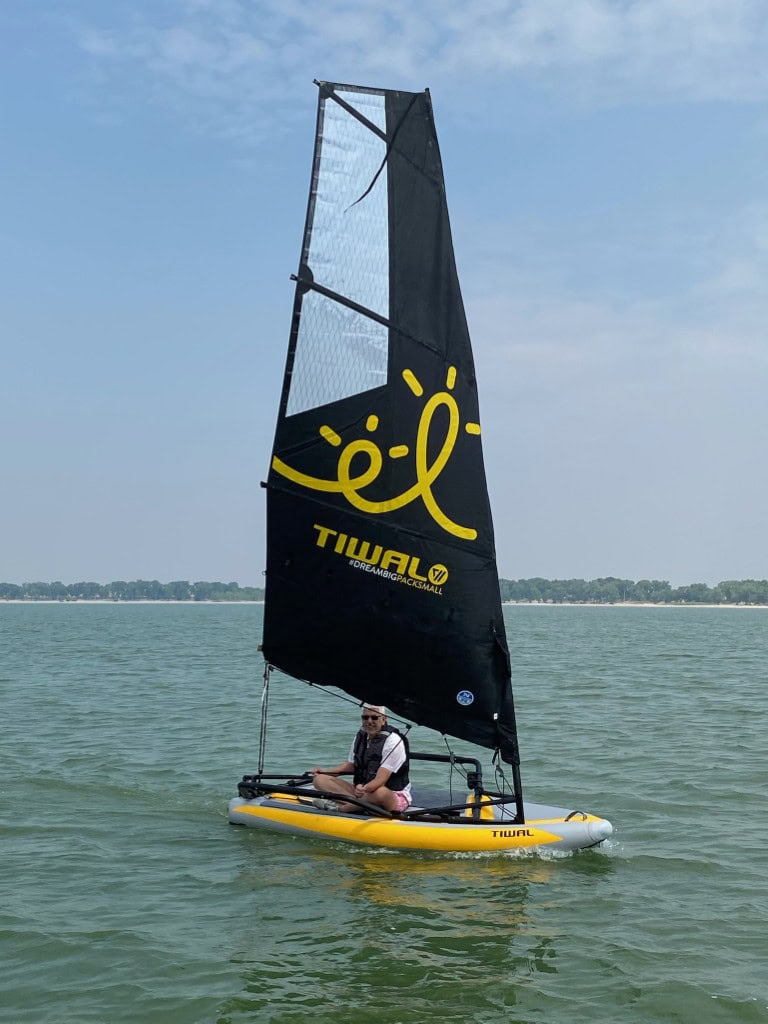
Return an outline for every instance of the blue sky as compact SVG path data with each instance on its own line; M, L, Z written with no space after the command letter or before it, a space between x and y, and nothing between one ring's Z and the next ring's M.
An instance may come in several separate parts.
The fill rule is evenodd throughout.
M456 253L477 361L485 453L502 576L663 578L676 583L767 576L768 304L768 10L762 0L391 0L386 4L346 0L33 1L0 5L0 317L2 361L0 380L0 580L223 579L259 585L263 563L263 491L287 339L310 167L317 79L432 91L445 170Z

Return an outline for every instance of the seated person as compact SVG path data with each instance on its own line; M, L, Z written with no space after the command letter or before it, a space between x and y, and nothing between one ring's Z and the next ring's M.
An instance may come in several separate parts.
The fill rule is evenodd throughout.
M352 796L380 806L391 812L401 812L411 804L411 789L408 774L408 746L406 737L387 723L386 707L364 704L362 708L362 727L354 738L347 761L331 769L313 768L315 789ZM362 808L354 804L340 803L338 809L346 813L362 812ZM354 772L352 783L338 776Z

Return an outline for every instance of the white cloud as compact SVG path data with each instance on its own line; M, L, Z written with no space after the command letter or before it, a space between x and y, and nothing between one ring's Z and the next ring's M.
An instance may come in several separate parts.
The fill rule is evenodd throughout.
M737 212L730 220L719 237L715 240L714 250L710 255L712 268L711 273L702 290L720 296L730 296L736 301L762 301L765 297L765 283L768 278L768 207L760 204L750 204Z
M119 57L121 53L121 48L109 32L86 29L79 33L79 43L84 52L95 58Z
M522 3L496 3L478 20L472 7L455 8L451 22L454 37L450 49L455 67L469 66L501 72L530 69L564 70L585 69L592 71L591 89L603 99L609 98L611 88L635 98L730 99L757 99L765 96L768 80L762 56L768 27L761 0L643 0L639 2L612 0L528 0Z
M460 0L392 0L385 8L376 0L328 0L321 6L312 0L172 0L127 23L84 27L79 34L80 47L95 61L135 76L137 82L147 73L178 96L164 95L177 109L181 101L217 105L226 134L238 117L254 125L254 99L262 97L261 111L291 103L313 76L409 88L433 87L458 92L480 74L491 87L515 76L543 78L545 88L569 99L599 103L718 100L762 100L768 96L768 72L764 57L768 42L768 22L763 0L487 0L481 6Z
M629 231L622 243L620 232L607 247L598 233L576 252L574 236L527 218L461 223L457 246L460 273L475 336L485 338L494 348L493 360L527 359L541 363L545 376L553 369L560 383L566 375L610 373L613 366L631 367L634 359L645 365L651 352L668 370L674 365L707 367L716 374L733 367L746 375L768 371L768 343L765 325L768 321L768 204L753 202L733 208L728 215L714 219L708 206L695 204L668 223L657 215L646 234ZM631 271L633 259L670 269L638 283ZM579 258L591 268L615 263L616 274L608 281L593 272L582 277Z
M544 423L550 433L558 422L598 423L606 438L623 436L628 424L643 426L646 459L663 458L670 437L690 450L692 460L698 446L712 448L711 433L723 429L741 437L737 444L760 460L764 459L765 418L763 397L768 386L768 297L764 283L768 276L768 208L749 205L711 231L697 253L692 282L663 294L576 289L565 284L558 273L532 273L499 260L497 254L483 262L480 246L484 231L478 228L467 263L473 271L464 277L466 305L480 380L483 418L504 425L503 437L533 422ZM546 252L536 252L536 268L546 266ZM501 235L514 235L509 226L496 225Z

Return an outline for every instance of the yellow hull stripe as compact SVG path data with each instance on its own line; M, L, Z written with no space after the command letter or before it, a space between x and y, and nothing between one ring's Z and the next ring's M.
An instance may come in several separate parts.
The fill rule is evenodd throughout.
M562 837L539 828L529 821L523 827L501 822L487 825L418 824L396 819L359 819L318 814L244 803L232 809L236 812L253 816L259 819L325 837L386 847L447 851L474 852L519 849L562 843Z

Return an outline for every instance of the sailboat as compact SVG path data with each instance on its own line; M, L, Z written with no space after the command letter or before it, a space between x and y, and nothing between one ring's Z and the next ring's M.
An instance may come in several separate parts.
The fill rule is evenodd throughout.
M429 91L414 93L316 81L319 92L312 178L294 300L289 346L266 490L267 563L262 651L266 663L258 771L244 776L228 809L231 823L320 838L399 849L502 852L550 848L566 851L595 846L612 835L609 821L585 811L530 803L523 798L510 662L500 598L493 529L483 462L475 369L453 252L442 167ZM339 690L354 701L384 705L403 723L427 728L445 737L448 754L410 752L415 803L400 813L317 789L310 773L265 774L264 765L270 676L274 670L314 686ZM444 762L448 771L464 771L460 797L419 796L418 768L421 761ZM496 789L485 788L481 760L452 752L454 738L494 751Z

